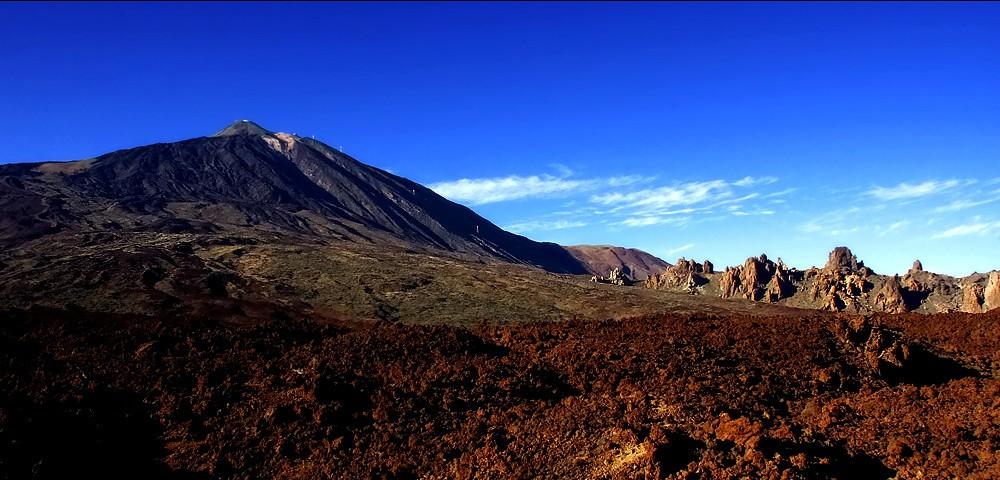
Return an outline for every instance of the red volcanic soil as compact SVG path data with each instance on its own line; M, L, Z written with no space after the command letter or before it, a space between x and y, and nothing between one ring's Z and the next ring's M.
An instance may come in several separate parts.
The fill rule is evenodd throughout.
M61 312L7 312L0 324L0 478L586 478L1000 478L1000 356L1000 315L941 315L868 318L810 313L780 317L677 315L591 323L539 323L471 329L383 324L318 323L279 319L261 324L98 317Z

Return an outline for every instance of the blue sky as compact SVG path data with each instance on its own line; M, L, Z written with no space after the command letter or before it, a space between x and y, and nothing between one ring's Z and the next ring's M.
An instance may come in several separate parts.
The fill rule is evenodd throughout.
M726 265L763 252L800 267L823 263L830 248L846 244L878 272L904 272L916 257L930 270L961 275L1000 267L1000 10L998 3L550 4L193 4L18 4L0 3L0 112L0 162L79 159L124 147L209 134L236 119L250 118L271 129L315 136L367 162L431 186L499 224L531 237L568 244L595 243L635 246L672 260L682 255Z

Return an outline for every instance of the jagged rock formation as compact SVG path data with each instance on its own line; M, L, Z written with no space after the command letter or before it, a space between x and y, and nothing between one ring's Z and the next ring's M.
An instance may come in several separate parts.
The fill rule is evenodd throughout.
M812 301L819 301L819 308L832 311L840 311L845 310L857 312L865 309L864 304L859 297L871 290L872 283L867 278L873 274L869 268L865 267L847 247L837 247L830 254L827 262L823 269L811 269L805 273L805 278L813 280L809 291Z
M1000 307L1000 271L986 275L976 274L961 279L926 271L920 261L916 260L904 276L878 275L868 267L847 247L838 247L832 250L823 268L812 268L802 271L787 267L780 259L773 263L764 255L749 258L740 265L715 273L709 261L701 265L683 258L672 268L660 275L649 279L643 285L653 289L688 290L693 293L717 295L722 298L746 299L760 302L779 303L796 307L860 313L871 312L901 313L914 311L924 313L964 311L977 313Z
M693 293L698 287L709 282L704 274L712 274L714 266L707 260L701 264L693 260L689 260L682 257L676 261L674 265L668 268L662 274L650 276L642 285L648 288L677 290L678 289L686 290Z
M781 299L791 296L794 292L794 287L791 280L791 275L787 268L781 262L777 263L769 260L764 253L757 257L750 257L741 265L737 267L727 267L719 281L721 298L731 298L738 297L758 301L776 302Z
M792 276L791 272L787 271L784 265L779 259L775 267L775 271L767 285L767 289L765 293L765 300L772 303L779 301L780 299L787 298L795 293L795 288L792 281Z
M875 305L878 310L889 313L905 313L909 310L904 298L898 275L894 275L886 280L875 298Z
M608 276L606 277L595 275L591 277L591 282L598 283L603 283L622 286L634 285L636 282L630 275L626 268L615 267L610 271Z

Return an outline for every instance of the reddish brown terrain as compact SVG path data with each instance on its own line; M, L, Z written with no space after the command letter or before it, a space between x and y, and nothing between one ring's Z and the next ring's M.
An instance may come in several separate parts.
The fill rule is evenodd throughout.
M129 477L134 478L629 478L996 478L1000 473L1000 317L996 314L868 317L791 310L772 315L669 314L613 321L483 325L475 328L282 319L260 322L115 317L56 311L8 312L0 326L0 446L1 478Z

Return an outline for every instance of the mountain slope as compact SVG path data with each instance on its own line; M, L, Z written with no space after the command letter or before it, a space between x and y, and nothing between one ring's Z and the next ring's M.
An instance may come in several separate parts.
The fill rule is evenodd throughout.
M251 122L240 120L212 136L127 149L76 162L0 165L0 243L7 245L61 231L89 232L110 231L221 232L262 232L324 240L344 240L369 243L425 247L528 264L563 273L586 273L586 269L559 245L537 242L505 231L461 205L455 203L414 182L360 162L316 140L269 131Z
M582 263L589 273L596 275L608 275L612 269L619 268L630 274L634 280L645 280L647 277L661 273L671 265L661 259L641 250L630 248L602 245L576 245L564 247L572 256Z

